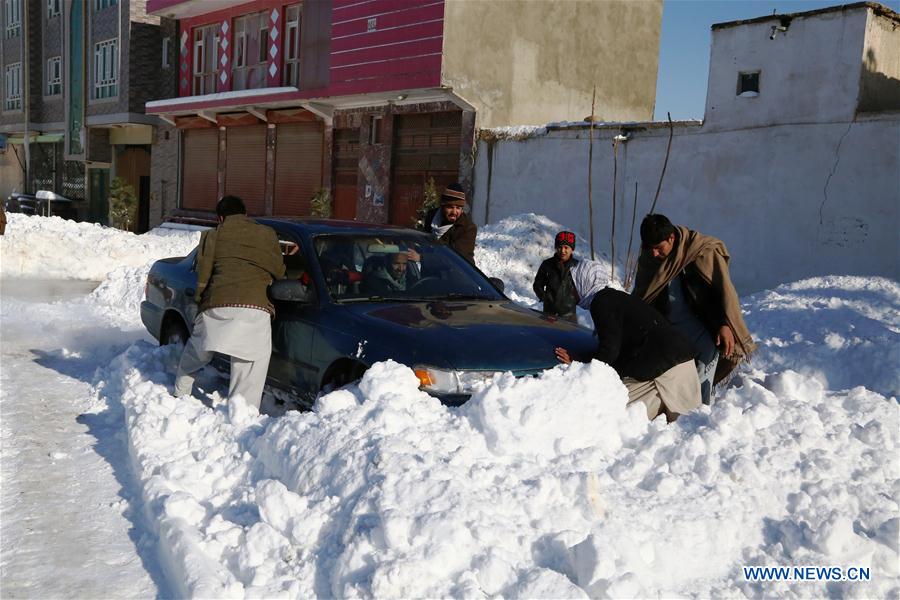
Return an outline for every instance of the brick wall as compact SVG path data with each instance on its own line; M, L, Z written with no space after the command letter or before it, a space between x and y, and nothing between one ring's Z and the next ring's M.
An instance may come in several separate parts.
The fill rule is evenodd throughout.
M151 228L160 224L177 207L178 181L178 156L179 134L177 128L163 124L156 128L154 142L151 149L151 177L149 223Z
M39 85L42 102L41 111L32 119L44 123L62 123L65 118L64 91L67 81L65 70L65 58L63 50L63 21L65 17L65 10L61 11L59 15L52 17L47 16L47 2L38 2L40 11L42 28L41 52L32 61L36 71L40 71ZM60 95L47 96L47 61L51 58L59 56L62 60L62 83Z
M129 25L131 29L130 42L131 52L128 57L130 78L126 87L128 96L128 111L138 113L145 113L145 103L152 100L168 97L165 92L162 69L162 37L159 25L137 22L133 22ZM170 78L174 80L174 76L170 73L175 69L169 68Z
M109 129L105 128L98 128L88 128L87 137L87 160L97 162L108 163L112 161L112 149L109 142Z
M86 85L88 98L86 109L86 116L106 115L127 112L128 106L127 84L129 75L128 61L129 51L129 21L128 0L119 0L121 4L95 11L95 3L91 1L87 2L89 23L86 47ZM94 54L96 44L114 38L118 38L119 66L118 96L113 98L94 99ZM122 18L121 39L119 24L120 10Z
M24 111L5 111L5 105L6 94L5 79L6 66L23 60L23 46L24 34L7 40L5 33L5 10L0 12L0 42L2 62L0 66L0 126L24 123ZM23 78L25 67L23 63Z

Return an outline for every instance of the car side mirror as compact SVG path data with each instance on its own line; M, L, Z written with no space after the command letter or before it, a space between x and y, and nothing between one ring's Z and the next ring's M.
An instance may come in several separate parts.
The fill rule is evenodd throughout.
M311 303L314 298L311 285L304 285L301 281L294 279L281 279L274 282L269 289L270 296L275 300L281 301L305 303Z
M505 284L501 279L494 277L490 277L489 280L492 284L499 292L503 293L505 289Z

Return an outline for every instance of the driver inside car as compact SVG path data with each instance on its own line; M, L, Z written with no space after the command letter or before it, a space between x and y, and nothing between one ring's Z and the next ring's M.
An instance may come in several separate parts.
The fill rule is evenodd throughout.
M378 262L366 276L364 282L366 291L373 294L386 296L405 291L415 283L415 279L410 280L411 273L408 267L409 258L407 252L396 252L387 254L379 258Z

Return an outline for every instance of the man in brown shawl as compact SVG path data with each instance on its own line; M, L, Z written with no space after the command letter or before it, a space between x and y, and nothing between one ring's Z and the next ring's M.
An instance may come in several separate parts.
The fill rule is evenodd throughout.
M730 257L722 241L681 226L674 226L664 215L650 214L641 223L642 250L638 265L635 288L632 293L652 305L664 315L692 341L697 355L695 360L700 381L703 403L709 404L714 386L727 377L740 362L747 359L756 348L741 313L738 295L730 279L728 264Z

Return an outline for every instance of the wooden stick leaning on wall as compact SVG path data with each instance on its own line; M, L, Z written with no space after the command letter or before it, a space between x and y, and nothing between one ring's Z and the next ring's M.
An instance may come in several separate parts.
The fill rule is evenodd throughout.
M591 255L591 260L595 260L594 234L593 221L592 194L592 165L593 143L593 128L595 109L596 85L594 85L592 97L592 101L589 131L589 150L588 173L588 188L589 222L589 235Z
M636 272L637 264L637 256L632 257L632 245L634 234L634 230L636 219L636 211L638 188L638 182L635 181L634 189L633 210L631 226L627 253L626 256L625 271L626 269L623 285L626 291L632 286Z
M613 139L613 147L614 151L613 155L614 163L613 175L612 208L611 234L610 238L611 248L611 260L610 258L611 270L610 281L615 281L615 264L616 250L615 246L616 224L616 209L617 175L617 158L620 136L616 135Z
M673 134L673 126L670 113L667 111L667 116L669 127L669 136L663 166L654 199L648 214L653 214L657 203L666 170L667 164L669 157Z

